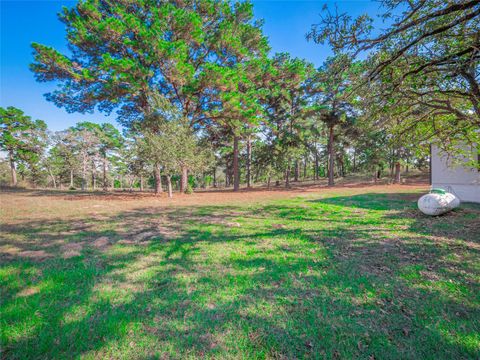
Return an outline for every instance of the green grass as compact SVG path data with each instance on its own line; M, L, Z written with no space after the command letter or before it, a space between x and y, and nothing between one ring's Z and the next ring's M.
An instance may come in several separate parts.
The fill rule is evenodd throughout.
M122 358L126 359L187 358L216 358L437 359L474 359L480 357L480 206L467 205L442 217L431 218L419 215L415 203L418 193L357 193L349 194L310 194L293 199L273 200L263 204L181 207L134 207L93 217L80 212L71 218L54 211L46 218L7 222L2 225L1 310L1 336L3 357L11 359L58 358Z

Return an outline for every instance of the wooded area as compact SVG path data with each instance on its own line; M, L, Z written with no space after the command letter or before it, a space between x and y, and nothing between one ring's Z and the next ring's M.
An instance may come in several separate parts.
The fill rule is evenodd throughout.
M232 187L234 191L257 184L289 186L294 181L327 177L329 186L333 186L336 178L359 172L368 173L374 179L386 174L399 183L401 167L427 168L430 144L436 144L451 154L461 151L457 144L478 144L480 135L479 38L480 1L382 1L387 27L373 35L373 20L366 15L354 19L325 6L318 21L305 36L310 41L330 44L335 53L320 68L286 53L270 54L268 40L262 32L262 22L254 19L253 6L248 2L210 1L108 1L86 0L63 10L59 17L66 27L70 53L66 55L49 46L33 43L34 59L31 68L39 82L57 82L58 88L46 98L69 112L116 112L124 134L112 125L83 122L60 132L50 133L43 121L33 120L19 109L11 107L1 109L0 143L8 158L2 165L2 183L17 186L19 175L24 185L76 189L152 189L156 192L191 192L194 187Z

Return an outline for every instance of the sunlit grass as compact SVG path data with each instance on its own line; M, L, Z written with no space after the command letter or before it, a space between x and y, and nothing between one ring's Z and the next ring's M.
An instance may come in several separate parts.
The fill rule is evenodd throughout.
M2 263L0 278L2 289L1 319L3 355L7 358L129 358L363 358L367 359L478 358L480 349L480 310L479 225L480 207L469 204L443 217L427 218L415 211L417 192L381 193L357 189L318 194L310 193L297 197L244 204L164 207L134 202L102 208L85 200L69 203L77 209L68 208L65 200L50 198L51 204L43 212L40 203L25 216L19 210L33 201L29 195L18 195L19 211L9 208L9 218L3 218Z

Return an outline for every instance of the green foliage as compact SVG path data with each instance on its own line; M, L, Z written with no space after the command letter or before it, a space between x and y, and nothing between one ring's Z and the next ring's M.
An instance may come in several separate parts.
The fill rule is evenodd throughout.
M41 120L31 120L31 117L25 115L22 110L12 107L0 108L0 148L9 153L14 161L24 161L35 160L45 144L45 132L47 128L45 122Z
M1 160L0 158L0 185L1 187L8 186L11 184L10 165L7 160Z
M207 175L203 177L202 180L205 187L209 187L213 185L213 180L214 180L212 176L208 175Z
M211 158L211 154L208 148L201 148L198 143L197 139L190 128L186 124L179 121L164 121L156 120L156 131L145 130L142 137L138 137L139 146L139 150L142 157L152 163L161 165L165 173L171 175L179 172L184 167L190 169L193 173L203 171L209 164Z
M39 170L38 164L41 155L46 145L47 134L46 133L47 127L44 121L40 120L32 120L31 117L25 115L22 110L12 107L2 108L0 110L0 149L6 152L8 155L12 172L12 183L16 186L15 171L15 164L19 165L24 169L29 171L33 185L35 184Z
M475 96L458 93L468 80L465 73L455 77L447 63L431 73L409 72L448 52L449 43L454 50L471 49L471 39L432 37L432 54L412 51L428 44L423 40L394 59L399 46L424 32L422 25L438 28L440 22L430 17L425 23L419 14L430 15L443 6L438 0L421 2L417 13L408 8L397 18L417 22L397 33L393 28L370 47L367 37L371 30L368 15L355 19L326 12L321 23L313 27L308 37L318 42L329 41L336 51L317 71L306 61L281 53L268 57L269 44L262 32L262 22L254 20L252 3L248 2L214 1L207 0L174 2L153 0L105 2L82 0L59 14L65 26L70 53L66 54L44 45L34 43L34 61L31 67L38 81L57 81L59 88L47 95L48 99L71 112L116 111L129 139L125 141L117 129L109 124L81 123L61 135L62 141L54 140L48 156L42 158L36 174L63 183L73 176L72 185L81 176L84 190L100 176L105 190L116 176L122 176L131 186L159 170L170 180L190 173L195 177L214 168L237 190L242 176L261 180L298 178L300 162L305 165L305 177L312 172L316 180L328 167L332 185L334 176L344 176L347 170L363 170L390 165L395 161L425 160L430 139L453 153L465 139L470 145L480 140L476 124L464 115L474 111ZM353 55L363 46L372 51L364 61L357 61ZM386 1L388 15L404 1ZM441 102L451 110L430 113L431 103L438 107ZM447 16L439 15L442 21L460 17L456 9ZM476 18L462 23L469 32L477 22ZM434 88L435 97L414 95ZM372 69L381 64L383 69L372 76ZM454 61L458 64L460 58L466 61L467 52ZM467 12L476 11L476 7L467 5Z
M185 194L193 194L194 191L193 188L192 184L189 182L188 182L186 187L185 190Z
M82 0L71 8L65 8L60 18L66 26L68 42L73 55L67 56L48 46L34 43L35 61L31 66L38 81L60 81L61 89L47 95L48 99L70 111L87 112L97 107L102 111L109 112L116 109L123 124L134 125L132 121L144 119L156 110L150 106L152 98L163 97L180 110L183 116L193 122L202 120L203 110L214 99L211 95L215 88L210 80L224 73L230 73L267 47L267 41L263 36L259 24L253 22L252 6L249 2L233 4L227 1L187 1L179 3L147 0L136 3L126 2L103 3L93 0Z
M309 116L307 107L309 95L307 82L313 73L313 66L303 60L296 58L292 58L286 53L274 55L265 70L265 78L268 90L259 94L260 98L263 103L266 120L264 132L266 133L266 144L258 149L258 156L263 159L264 165L269 162L277 171L282 172L291 167L293 161L300 158L304 151L303 146L309 134Z
M320 23L313 25L307 37L319 43L328 42L336 53L341 53L349 58L367 54L364 77L356 83L362 102L361 107L365 118L375 122L396 136L399 142L417 144L434 143L451 154L465 155L459 151L465 144L472 145L478 144L480 123L480 95L478 77L479 67L478 30L480 26L480 7L477 1L449 1L437 0L415 1L397 1L383 0L383 17L393 21L381 30L372 26L373 20L366 14L353 19L347 14L333 13L325 6ZM471 152L467 155L475 162L475 154Z

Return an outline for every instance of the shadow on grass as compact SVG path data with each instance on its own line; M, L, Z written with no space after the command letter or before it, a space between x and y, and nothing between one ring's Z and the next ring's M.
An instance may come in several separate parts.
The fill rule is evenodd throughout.
M310 201L317 203L332 205L341 211L346 208L352 208L356 209L371 210L380 212L379 220L383 221L387 219L397 220L400 219L408 219L409 229L415 233L427 235L448 237L454 239L473 240L478 242L480 238L480 221L473 221L478 220L480 211L480 204L468 203L462 203L460 208L439 216L433 217L422 214L418 209L417 204L417 200L423 194L419 193L396 193L392 194L384 193L369 193L357 195L333 197ZM361 219L361 212L357 215Z
M6 358L113 357L140 358L231 357L256 358L424 358L474 358L478 355L479 299L478 239L474 230L478 218L456 216L454 221L467 227L459 235L453 227L444 228L441 236L432 228L419 226L418 219L406 216L412 207L412 194L388 195L388 206L384 194L323 199L313 202L297 199L288 204L278 203L252 209L223 206L167 209L143 208L102 217L67 221L60 218L47 222L30 221L2 226L2 335L2 347ZM480 209L474 207L463 215L480 214Z

